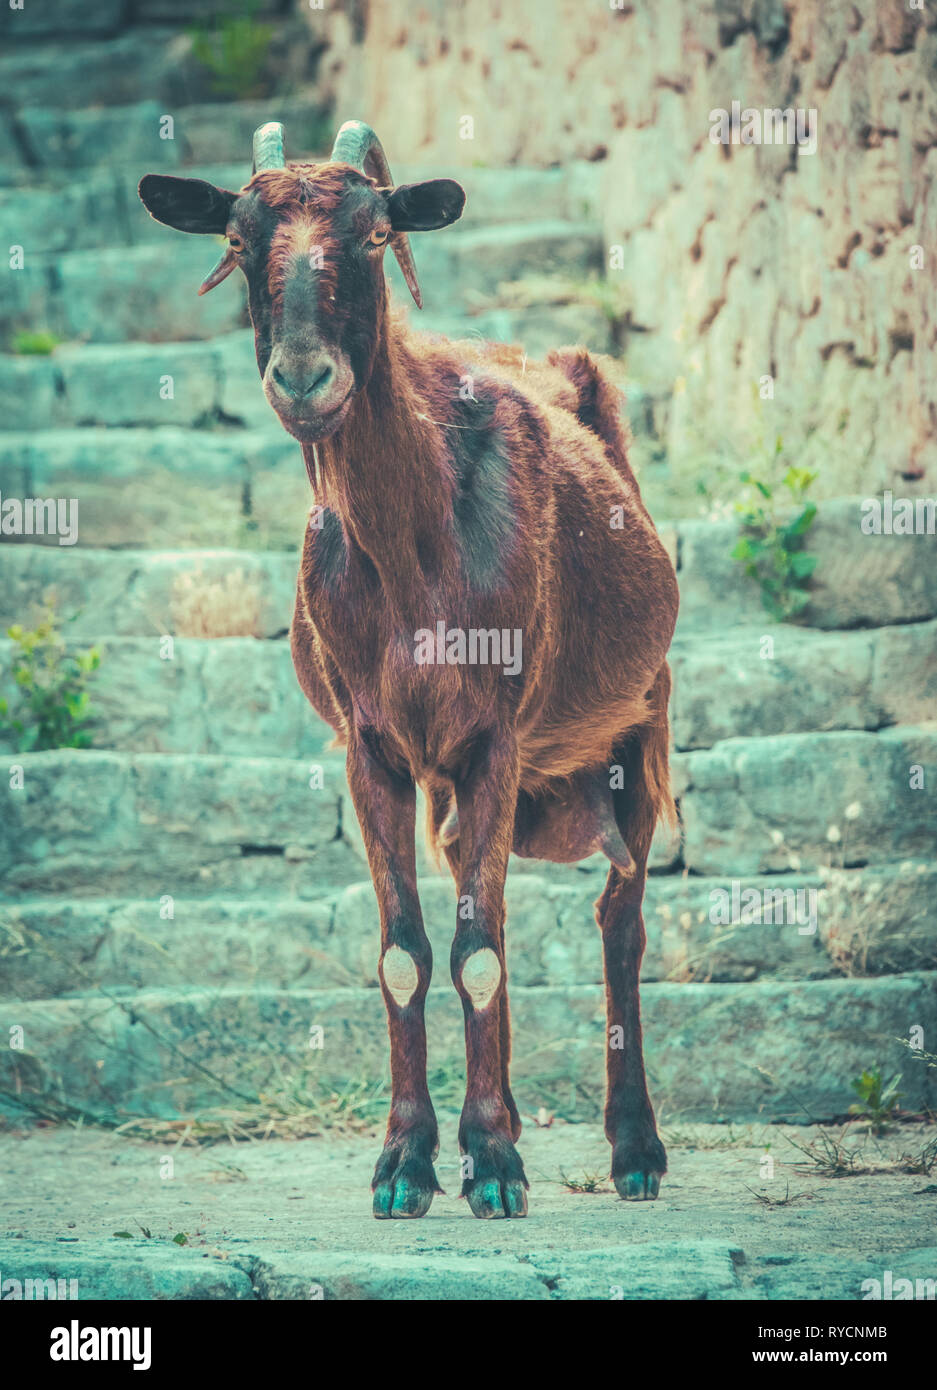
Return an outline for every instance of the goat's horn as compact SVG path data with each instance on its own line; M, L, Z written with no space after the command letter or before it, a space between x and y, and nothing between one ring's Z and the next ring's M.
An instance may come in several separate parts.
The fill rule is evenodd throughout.
M200 296L212 289L227 277L233 270L237 262L234 252L229 248L224 253L219 261L200 286L198 292Z
M284 131L281 123L271 122L262 126L255 131L253 138L253 174L266 170L283 168L285 164L284 147Z
M379 187L393 187L393 181L383 148L375 132L363 122L352 120L344 123L336 136L331 155L332 162L346 163L375 179ZM422 309L422 296L407 233L391 233L389 240L411 294L418 307Z

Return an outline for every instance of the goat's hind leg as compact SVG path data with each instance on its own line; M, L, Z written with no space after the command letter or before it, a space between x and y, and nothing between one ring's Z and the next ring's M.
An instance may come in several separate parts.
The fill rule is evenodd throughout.
M380 911L381 939L380 980L387 1011L391 1057L391 1107L384 1147L376 1166L372 1182L374 1216L385 1219L424 1216L439 1188L433 1165L438 1151L438 1128L427 1085L424 1004L432 969L432 951L424 929L416 882L415 849L415 787L413 781L392 771L354 733L348 748L348 780L365 843Z
M627 879L612 865L606 887L596 906L596 918L602 934L607 1000L607 1088L605 1130L612 1147L612 1178L621 1197L633 1200L656 1198L667 1166L665 1151L658 1134L645 1076L639 995L639 975L646 939L642 911L644 884L644 864L639 865L639 873Z
M596 918L602 934L607 1000L607 1090L605 1130L612 1147L612 1176L620 1196L632 1200L655 1199L667 1166L665 1149L659 1138L645 1075L639 995L639 975L646 939L642 909L648 855L659 810L669 795L667 784L667 726L665 722L637 730L627 745L617 753L625 773L623 790L615 792L616 809L622 834L634 853L634 871L626 877L614 864L610 869L606 887L596 906Z

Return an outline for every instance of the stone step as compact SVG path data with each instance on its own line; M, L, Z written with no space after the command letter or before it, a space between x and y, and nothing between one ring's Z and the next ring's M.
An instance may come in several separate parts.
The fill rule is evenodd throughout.
M141 47L151 41L151 31L148 26L154 23L188 24L197 19L210 19L218 13L218 0L98 0L90 10L82 0L44 0L41 5L24 4L22 8L4 8L0 30L6 43L17 45L66 37L81 39L90 36L114 36L127 31L135 35ZM254 0L250 11L260 19L284 11L282 0Z
M848 729L870 730L925 720L937 710L937 621L907 626L834 633L782 627L738 633L719 639L690 635L677 640L671 654L674 677L671 720L674 747L681 751L708 747L727 738ZM286 641L260 641L250 637L177 637L168 656L162 630L149 637L107 637L95 639L103 657L92 687L93 718L87 727L95 747L129 752L214 753L306 757L322 750L332 733L312 711L297 681ZM0 694L13 698L12 666L13 644L0 638ZM183 590L176 619L165 628L186 628ZM766 635L774 642L774 658L761 659ZM232 615L222 602L219 618L229 622ZM0 732L0 750L15 745ZM72 649L84 650L85 642L68 642Z
M225 988L220 990L143 990L126 996L6 1003L0 1009L2 1029L21 1028L23 1047L2 1049L0 1088L19 1096L45 1092L93 1114L170 1116L216 1105L236 1106L272 1087L299 1097L355 1079L373 1084L387 1074L385 1009L378 989L291 990ZM744 984L648 984L641 993L648 1075L658 1114L666 1119L820 1121L844 1113L855 1098L849 1083L865 1069L878 1064L886 1075L902 1072L903 1106L913 1108L935 1102L932 1072L912 1060L899 1040L916 1024L930 1037L937 1028L937 972L921 972L870 979L756 981ZM560 1107L568 1118L595 1118L602 1100L606 1003L601 986L516 988L512 992L512 1083L521 1111ZM452 987L429 990L427 1010L430 1066L434 1078L447 1078L447 1091L464 1071L462 1004Z
M0 403L7 433L0 440L6 455L24 446L24 431L39 451L47 441L59 445L50 466L68 466L67 439L59 432L77 427L145 428L157 449L161 446L153 428L214 426L213 430L201 429L201 443L217 436L223 449L237 443L222 426L235 425L263 428L286 445L292 444L264 397L254 350L253 331L248 329L223 334L207 341L147 343L63 345L47 356L0 355ZM84 436L76 432L73 441L76 452L84 448ZM118 465L118 471L133 467L132 462ZM43 422L43 431L35 431L36 421Z
M101 664L94 678L92 716L86 726L95 747L116 751L147 753L247 755L253 757L307 758L321 754L332 741L333 731L312 709L297 681L288 642L239 637L220 639L175 638L170 651L161 637L147 638L103 638L96 643L101 652ZM11 676L13 643L0 640L0 693L13 703L15 687ZM15 744L0 731L0 749L11 752Z
M448 310L438 311L432 308L425 312L411 315L413 325L423 331L454 339L467 339L506 343L521 346L531 360L542 360L556 347L582 345L594 353L610 353L614 351L613 327L606 315L594 304L585 300L581 302L537 304L521 309L497 308L469 314L457 314Z
M878 732L838 732L727 740L710 749L677 755L673 761L683 834L683 861L691 872L703 875L746 875L787 870L808 871L830 864L848 867L932 856L937 837L937 801L932 770L937 756L937 721L929 725L896 727Z
M231 892L236 896L268 893L272 883L285 895L316 898L342 884L360 880L366 868L356 821L348 809L343 753L328 753L311 762L276 758L157 755L59 751L17 756L25 776L21 793L10 792L0 836L0 894L8 899L23 893L70 893L100 896L155 896Z
M45 428L78 426L139 427L243 425L266 429L282 440L288 439L264 396L255 356L253 330L243 329L195 342L63 344L47 355L0 354L0 407L7 431L34 431L38 421ZM599 310L586 304L557 304L522 310L496 310L470 317L452 312L410 315L415 328L456 338L479 335L488 341L521 342L532 358L541 357L559 343L587 343L593 351L604 351L609 345L609 324Z
M806 625L824 628L872 627L912 622L937 617L937 569L934 534L865 534L861 528L868 499L848 496L819 502L817 516L806 536L805 550L820 557L810 585L810 602L801 616ZM680 523L680 572L692 576L692 584L682 589L679 627L717 634L767 621L758 585L746 577L741 566L728 555L739 537L738 523L731 520L720 522L706 520Z
M673 675L671 722L674 745L679 749L705 748L728 738L849 729L874 731L886 725L912 724L937 717L937 621L846 631L817 631L783 623L713 634L683 626L670 652ZM681 572L681 601L693 605L694 585L689 572Z
M449 228L448 235L427 235L416 238L416 257L428 312L452 307L464 312L477 306L478 296L495 293L499 286L531 275L582 278L603 272L603 248L601 226L595 221L554 218L503 224ZM406 303L408 294L395 259L387 259L388 278L400 301Z
M244 897L272 890L308 899L360 877L365 855L345 784L342 752L326 753L312 763L282 758L165 755L58 750L15 756L23 777L10 776L0 840L0 892L8 899L18 894L88 896L219 895L227 874ZM723 878L873 865L932 856L937 824L932 788L917 786L919 771L933 766L937 751L937 725L891 729L878 733L839 732L728 740L709 750L673 755L673 770L682 826L682 864L693 874ZM651 869L663 871L680 863L679 842L661 825L651 854ZM310 786L310 772L321 764L325 786ZM581 869L565 865L556 877L574 881ZM521 861L523 872L536 873L535 861Z
M47 899L0 907L0 949L6 947L0 997L30 999L184 986L196 980L201 987L255 986L325 990L352 986L377 988L380 931L375 891L369 879L332 892L313 902L290 899L239 900L174 898L171 906L156 899ZM937 967L937 867L922 862L812 876L785 874L737 881L737 906L732 906L732 881L668 875L650 877L644 899L648 944L641 975L645 982L741 982L759 979L795 980L878 975ZM581 875L578 883L553 881L550 865L539 865L539 874L515 874L513 861L507 884L507 962L512 987L600 985L603 980L602 949L593 909L605 875L601 869ZM456 896L451 877L432 876L420 880L420 900L435 959L434 988L449 988L448 955L455 924Z
M121 119L109 120L110 110L123 107L123 122L131 123L134 110L153 102L165 113L177 113L200 103L210 103L218 114L216 124L223 127L228 107L260 106L264 120L279 118L284 110L318 103L316 76L317 40L309 27L297 21L276 36L276 43L290 45L288 81L302 94L265 102L226 102L213 89L214 75L192 52L191 22L219 17L218 0L192 0L184 6L176 0L134 0L132 16L123 0L96 0L95 6L84 6L81 0L42 0L42 4L27 0L21 10L0 7L0 87L5 97L5 121L27 113L53 114L66 124L98 121L102 141L100 161L106 161L111 139L117 151L123 150ZM9 149L5 163L11 176L28 178L31 171L26 161L18 167ZM67 166L65 151L51 151ZM132 28L122 26L129 17L137 22Z
M27 255L24 268L0 279L0 317L7 321L10 336L18 329L48 331L67 341L118 342L126 340L170 341L209 338L247 325L246 304L242 277L231 277L223 292L197 297L197 289L219 254L215 238L189 237L167 229L164 243L135 247L70 252L59 256Z
M48 0L41 6L30 5L3 7L0 29L5 44L66 35L72 35L86 38L90 35L114 35L122 29L128 17L127 0L101 0L89 11L81 0Z
M241 168L234 187L239 189L250 176L253 131L273 119L283 122L289 135L290 157L328 158L334 128L319 102L308 97L283 98L167 107L164 101L152 99L123 106L67 107L21 106L14 117L36 182L53 181L67 168L74 179L85 170L107 169L132 174L136 181L146 172L182 172L182 166L222 164Z
M133 104L144 92L163 103L166 110L205 98L205 72L185 57L189 44L176 28L158 24L142 35L135 31L97 38L92 28L57 38L36 37L10 42L6 31L0 53L0 89L5 95L4 124L10 120L9 108L35 110L62 108L73 111L89 107ZM17 142L9 138L9 125L3 132L4 161L0 164L0 179L29 181L34 175ZM0 7L0 15L10 16L13 24L29 10L35 21L46 7L28 2L17 17L6 6ZM83 15L98 7L82 7ZM109 0L99 8L106 14ZM77 12L81 0L73 0Z
M54 593L60 613L76 616L69 626L70 635L79 641L93 641L102 635L145 637L157 634L270 637L287 633L292 618L299 560L299 533L293 552L218 550L211 551L103 550L25 545L0 545L0 626L27 620L29 612L46 594Z
M246 1301L255 1299L251 1276L240 1261L209 1257L203 1252L184 1252L170 1241L162 1248L150 1241L145 1252L124 1248L132 1243L123 1239L117 1242L111 1238L79 1245L17 1240L3 1241L0 1256L5 1280L18 1279L27 1298L46 1298L50 1288L76 1300L221 1300ZM264 1269L266 1297L277 1297L279 1288L289 1288L289 1265L283 1273L268 1264ZM695 1286L715 1289L713 1279L695 1280ZM364 1269L358 1269L359 1286L368 1287ZM530 1289L539 1282L531 1274ZM492 1279L495 1290L501 1281ZM60 1276L67 1282L58 1285Z
M77 544L91 546L162 546L170 539L175 546L197 549L228 546L299 551L313 498L298 445L275 423L265 429L104 428L100 427L0 434L0 492L5 497L75 498L78 502ZM62 549L61 535L55 530L22 540ZM198 371L180 380L181 389L199 391Z
M94 249L104 246L130 245L144 238L136 237L140 218L130 200L126 182L109 169L85 170L80 178L72 178L64 174L57 184L44 185L38 182L35 171L24 165L22 172L23 182L9 188L0 200L0 235L5 245L21 245L27 255ZM10 158L16 148L13 140L6 141L6 159ZM10 167L0 159L0 187L4 186L4 170Z
M88 550L62 555L63 546L0 546L0 603L4 625L22 618L24 610L49 584L57 586L68 609L84 608L84 617L73 630L79 635L145 635L153 630L150 611L166 612L166 587L172 584L174 571L189 572L200 565L214 572L236 566L256 577L263 592L263 607L274 615L274 632L288 628L295 586L295 558L263 552L108 551ZM937 617L937 566L932 563L932 536L862 536L862 564L856 562L860 499L844 498L824 503L811 545L820 556L803 625L824 629L877 627L927 621ZM682 596L677 639L696 634L718 641L735 630L759 628L768 636L774 630L761 606L759 588L729 556L738 532L732 523L679 522L678 527L660 522L661 540L676 559ZM221 454L206 442L207 455L222 467ZM270 434L271 448L283 447L278 436ZM768 662L759 649L752 661ZM155 535L157 545L173 538ZM787 625L784 631L797 632L800 625ZM9 491L5 480L0 479L0 491ZM302 532L297 518L296 546ZM271 635L266 626L257 635Z
M60 750L15 755L14 767L22 768L22 787L8 789L0 835L0 902L62 893L81 897L218 896L223 892L246 898L273 896L318 901L338 887L361 880L368 870L360 830L347 788L343 751L325 752L305 761L276 757L151 754ZM602 887L608 863L598 854L581 865L554 865L555 882L577 882L583 873L591 876L595 896ZM676 865L679 841L662 826L650 858L654 868L663 871ZM423 814L418 819L418 865L429 868L422 839ZM517 873L536 874L537 861L518 861Z
M195 237L166 228L163 239L146 245L47 253L25 249L25 267L0 278L0 316L8 322L9 342L17 330L48 330L64 340L101 343L139 340L161 342L208 338L247 324L245 282L239 274L209 296L197 297L197 289L217 258L219 244L215 238ZM602 246L598 223L553 220L449 230L446 236L424 238L417 252L427 308L432 312L464 314L477 305L477 297L530 273L586 278L601 270ZM408 295L395 262L389 261L389 278L395 297L406 304Z

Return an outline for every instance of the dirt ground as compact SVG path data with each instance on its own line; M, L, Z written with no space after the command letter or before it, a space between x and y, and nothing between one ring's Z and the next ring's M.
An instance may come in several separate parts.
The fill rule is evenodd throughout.
M527 1220L479 1222L459 1197L455 1115L444 1118L438 1176L445 1191L420 1221L374 1221L368 1183L381 1138L336 1136L177 1148L90 1129L8 1128L0 1134L0 1286L13 1298L5 1279L78 1277L78 1297L611 1299L616 1298L853 1299L874 1297L874 1280L937 1280L937 1175L896 1171L903 1154L917 1154L934 1135L933 1127L907 1123L878 1139L853 1126L845 1139L869 1172L835 1178L821 1173L792 1145L839 1137L841 1130L696 1125L664 1132L671 1166L657 1202L623 1203L607 1179L608 1148L598 1125L526 1126L520 1145L531 1186Z

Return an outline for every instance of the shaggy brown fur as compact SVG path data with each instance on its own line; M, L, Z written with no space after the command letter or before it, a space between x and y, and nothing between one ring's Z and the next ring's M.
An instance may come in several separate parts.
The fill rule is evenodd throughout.
M336 287L337 247L331 217L339 205L350 180L356 176L366 183L365 177L343 165L296 164L287 169L265 171L254 175L243 192L256 191L264 205L273 211L288 211L291 215L279 223L273 236L267 258L268 282L275 309L282 310L282 298L291 259L316 249L320 265L320 284L319 303L325 309L333 302Z
M465 1195L476 1216L523 1216L527 1178L514 1145L521 1128L509 1081L510 1027L504 947L504 886L510 852L568 863L600 850L612 864L597 912L605 957L608 1004L606 1127L617 1189L626 1198L654 1198L666 1165L644 1077L638 990L644 935L641 907L651 841L658 816L674 814L668 779L668 651L677 612L676 579L628 464L618 394L583 348L558 349L543 363L528 362L518 348L418 336L389 308L376 237L447 224L461 213L462 190L446 179L388 191L346 165L301 165L259 174L238 194L167 176L146 176L140 194L156 217L188 231L226 231L239 239L264 390L284 424L298 439L323 512L321 527L306 530L291 638L296 673L310 701L347 747L348 777L382 917L381 979L390 1032L392 1096L387 1138L372 1181L376 1216L421 1217L436 1191L437 1125L427 1086L424 1005L433 963L416 889L415 787L428 796L431 841L445 854L460 897L450 964L465 1016L467 1088L460 1129ZM416 639L441 623L445 632L520 633L521 663L422 662ZM324 266L310 267L310 246L324 250Z
M597 916L605 941L609 987L609 1092L606 1122L616 1183L624 1197L654 1197L666 1166L643 1076L637 978L645 943L641 907L648 852L659 813L674 818L668 772L668 648L678 603L674 576L628 467L617 393L583 349L556 351L545 364L525 362L519 348L418 339L396 318L387 318L369 384L340 432L318 448L321 498L341 523L344 555L340 573L325 575L319 536L307 536L293 633L294 661L309 698L345 740L366 744L369 764L405 786L414 778L427 791L431 841L442 842L461 897L474 897L487 908L488 926L453 948L453 971L482 942L503 957L503 886L509 851L564 862L601 850L614 862ZM471 583L457 518L467 478L458 458L462 430L473 430L471 407L452 411L458 382L471 375L479 412L490 403L490 418L480 429L499 442L508 465L501 502L510 515L490 584ZM508 1079L510 1030L505 973L496 1031L475 1029L470 1001L466 1001L468 1066L497 1079L505 1120L495 1122L501 1148L477 1139L470 1093L462 1139L464 1152L481 1151L500 1192L487 1200L466 1183L476 1214L520 1214L522 1173L510 1145L520 1129ZM524 642L524 676L517 686L491 667L415 667L408 638L441 615L453 626L521 629ZM388 1141L394 1159L375 1178L408 1186L420 1171L392 1123ZM476 771L502 736L513 751L481 780ZM615 507L624 508L620 530L610 525ZM403 904L386 883L377 892ZM419 983L429 985L428 958ZM618 791L608 789L619 766Z

